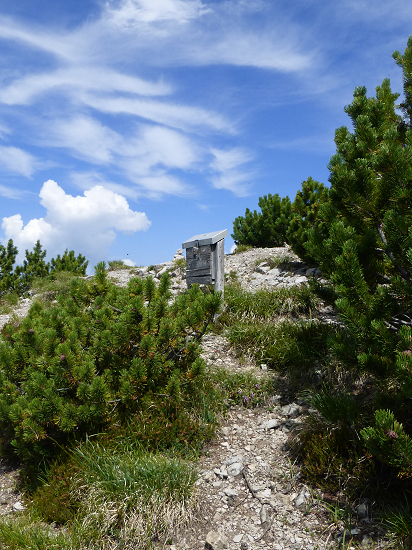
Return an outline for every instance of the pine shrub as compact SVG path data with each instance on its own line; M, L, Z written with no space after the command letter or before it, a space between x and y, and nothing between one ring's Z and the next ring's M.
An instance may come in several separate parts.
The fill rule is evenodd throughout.
M183 400L188 398L204 368L200 355L199 341L220 306L220 294L205 294L196 286L173 300L169 289L170 277L165 273L157 287L152 278L131 280L126 288L117 287L108 280L104 262L100 262L92 281L73 279L68 294L60 296L55 307L47 309L38 301L33 305L28 315L18 327L9 324L4 327L0 344L0 423L1 445L3 451L12 450L30 466L51 458L57 447L90 434L96 433L113 423L126 421L162 394L169 399L167 414L175 414Z

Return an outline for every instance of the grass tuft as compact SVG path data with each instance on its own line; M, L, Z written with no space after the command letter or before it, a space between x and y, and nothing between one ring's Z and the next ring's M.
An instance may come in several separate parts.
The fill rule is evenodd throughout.
M129 549L143 547L149 542L170 536L174 529L188 521L194 510L195 503L194 484L197 478L197 474L193 466L181 460L145 451L140 445L121 447L114 451L90 442L75 451L75 460L80 471L76 484L76 490L80 503L78 518L74 525L74 530L81 534L82 539L98 547L107 539L115 541L119 548Z

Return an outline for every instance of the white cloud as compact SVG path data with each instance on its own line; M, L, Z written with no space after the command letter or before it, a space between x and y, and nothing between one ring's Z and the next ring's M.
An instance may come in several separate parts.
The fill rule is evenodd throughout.
M21 198L24 193L24 192L21 191L11 187L2 185L0 183L0 196L7 198L13 199L17 199Z
M69 196L55 181L47 180L40 191L41 204L45 207L47 212L44 218L30 220L25 226L19 214L3 218L2 227L7 239L13 239L21 254L26 248L31 249L38 239L51 256L61 253L67 248L83 254L93 263L107 259L110 245L114 242L117 230L129 234L147 230L151 224L145 213L132 211L124 197L107 189L97 186L84 192L84 196Z
M42 73L15 79L11 84L0 91L0 102L10 105L24 105L32 103L38 96L52 90L57 90L74 97L78 92L98 92L111 93L115 92L136 94L146 96L158 96L170 94L173 90L172 86L160 81L155 83L136 77L120 73L111 69L102 67L91 67L75 66L48 73Z
M108 8L107 12L110 19L115 25L125 27L133 27L142 23L151 23L160 21L171 20L175 21L179 23L184 23L194 18L196 18L210 11L200 0L123 0L118 8Z
M117 114L127 114L132 115L186 131L195 131L199 128L206 128L220 131L233 132L231 123L221 115L199 107L194 107L150 100L144 100L135 98L121 97L107 97L88 94L83 94L78 97L84 104L104 113Z
M137 185L145 190L145 195L154 199L159 199L163 194L184 195L188 192L188 186L187 186L177 178L161 170L154 171L149 175L141 175L141 166L137 163L136 170L131 162L128 167L129 171L128 176L130 180L134 181Z
M53 147L64 147L72 149L77 157L99 165L114 164L127 180L136 184L135 188L108 181L102 176L92 171L72 175L72 180L83 189L89 189L97 184L135 199L140 194L158 197L162 194L183 194L188 187L175 176L170 175L167 171L177 169L183 170L201 168L202 151L189 137L171 129L152 125L140 125L131 137L123 136L104 126L100 122L89 117L78 116L73 119L60 121L48 128L49 137L43 142Z
M122 261L124 265L131 267L136 267L137 264L133 261L129 259L123 259Z
M218 189L225 189L231 191L238 196L247 196L250 192L249 186L251 178L253 174L250 170L242 166L253 159L253 155L248 151L242 148L236 148L229 150L212 149L211 152L214 157L210 165L213 172L212 181L213 186Z
M109 128L100 123L99 121L83 115L79 115L71 119L65 120L55 120L49 127L50 138L43 140L47 145L55 147L63 147L72 149L77 157L88 160L93 163L106 164L113 161L113 152L121 150L124 143L124 138Z
M20 174L26 177L31 177L35 169L39 167L39 164L35 157L19 148L11 146L0 146L0 165L8 172Z
M284 72L298 72L309 69L313 64L313 53L303 51L290 39L286 39L279 30L270 34L266 32L258 33L240 27L216 37L216 40L201 45L193 43L192 47L187 49L187 56L196 64L227 64L241 66L247 66Z
M198 155L196 147L188 137L170 129L158 126L150 126L146 125L141 128L140 136L136 144L132 144L129 154L141 156L149 166L153 166L160 164L166 167L183 169L190 168L198 159Z
M87 172L74 172L70 174L70 179L74 185L83 190L88 190L96 186L101 186L123 196L136 200L144 193L136 187L132 188L132 187L117 183L109 180L97 171L89 171Z
M1 123L0 124L0 138L3 138L12 133L11 129L6 125Z
M73 60L72 42L70 38L61 34L57 35L48 32L43 29L28 29L23 26L17 24L10 18L0 16L0 38L7 39L26 44L32 47L52 54L60 57L66 60Z
M268 144L266 147L281 150L293 150L311 152L317 154L331 153L332 154L335 149L334 136L333 128L328 135L318 136L315 135L307 137L299 137L294 139L286 140L274 141Z
M409 21L412 16L412 7L409 0L398 0L395 10L387 0L364 0L360 3L359 0L343 0L335 5L344 18L353 20L355 16L357 21L362 20L372 21L378 19L384 24L387 25L399 20L402 21Z

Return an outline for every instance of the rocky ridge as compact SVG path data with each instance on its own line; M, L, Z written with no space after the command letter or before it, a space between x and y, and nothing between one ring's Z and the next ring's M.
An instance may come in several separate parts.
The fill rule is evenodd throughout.
M262 549L285 550L299 549L320 550L337 547L342 539L353 541L352 549L356 546L383 548L386 544L381 538L382 533L373 524L373 517L369 503L357 503L351 524L333 523L328 518L324 498L302 482L298 466L292 463L285 445L292 431L299 427L307 410L305 402L283 403L280 396L275 395L261 408L249 409L238 406L230 409L224 419L217 437L204 451L198 465L200 474L197 484L199 509L198 520L188 528L173 537L169 550L222 550L255 550ZM225 278L235 280L245 289L252 292L262 287L276 287L306 284L310 277L322 277L320 272L303 264L288 248L254 249L225 257ZM246 360L240 361L227 339L220 335L208 334L203 338L203 356L209 368L226 368L233 372L252 371L258 379L269 375L264 365L258 365ZM186 288L183 250L179 249L172 261L148 267L110 271L109 275L118 285L125 286L131 277L152 275L157 281L166 270L171 274L172 292L177 293ZM0 515L21 509L20 496L14 489L16 473L4 464L0 468ZM22 301L14 313L21 318L27 313L33 298ZM326 307L322 316L326 322L337 322L336 314ZM0 315L0 329L12 317Z

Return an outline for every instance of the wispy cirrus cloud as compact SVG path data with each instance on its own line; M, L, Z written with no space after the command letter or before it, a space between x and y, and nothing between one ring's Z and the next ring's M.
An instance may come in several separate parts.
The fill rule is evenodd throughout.
M133 94L141 96L156 96L171 95L173 87L162 82L155 83L133 76L123 74L105 67L91 67L77 66L75 67L62 68L56 71L31 75L16 79L9 85L0 90L0 102L9 105L25 105L30 104L43 94L55 91L70 96L74 96L81 92L94 92L107 94L114 93L120 93Z
M187 22L192 19L197 18L211 10L199 0L124 0L120 2L112 2L108 3L107 16L114 24L120 26L133 27L142 23L151 23L161 21L174 21L181 24Z
M304 0L291 5L281 2L281 7L265 0L227 0L220 2L193 0L110 0L102 5L101 13L73 29L61 30L37 26L26 26L11 18L0 17L0 39L8 45L17 44L20 49L39 52L42 62L41 68L26 63L23 54L22 65L9 73L0 90L0 105L8 108L8 114L31 108L32 126L39 130L35 143L45 157L53 150L65 155L62 162L68 166L74 158L90 165L72 172L82 174L96 173L96 164L108 171L102 179L102 185L130 188L129 196L151 196L156 198L162 193L181 195L192 188L187 181L193 172L204 173L214 188L230 190L237 195L247 195L253 157L250 148L230 146L230 140L240 135L241 101L234 119L231 101L223 88L215 93L220 102L211 105L201 94L201 85L191 94L188 85L174 76L171 70L225 65L232 68L245 67L270 74L300 79L288 85L282 97L286 98L293 94L308 97L332 95L341 80L335 74L325 75L320 68L322 57L320 44L304 19L298 19L299 11L308 10L311 3ZM20 131L20 142L0 150L0 168L30 178L42 163L25 150L24 132ZM319 8L314 28L318 29L327 21L334 21L342 7ZM360 5L344 0L347 9L363 13ZM384 3L379 1L380 18L388 16ZM348 32L333 22L329 32ZM310 147L310 143L298 140L295 145ZM337 47L330 42L321 44L325 49ZM401 0L403 14L408 10L407 2ZM218 143L223 135L228 145L224 147ZM214 156L211 165L207 157L211 149Z
M0 196L5 198L14 199L20 199L26 194L25 192L15 188L3 185L0 184Z
M240 147L227 150L212 149L213 160L210 165L212 173L211 179L213 186L217 189L226 189L238 196L247 196L250 192L250 180L253 175L253 171L245 167L249 162L253 160L253 154L249 151Z
M40 168L41 164L34 156L19 148L11 146L0 146L0 165L7 173L18 174L30 178L36 169Z
M85 104L101 112L117 115L122 114L127 114L183 130L188 132L193 131L203 132L205 128L217 131L226 132L233 132L233 125L221 115L212 111L199 107L195 107L169 102L162 102L145 99L122 97L109 97L86 94L80 96L81 101Z

